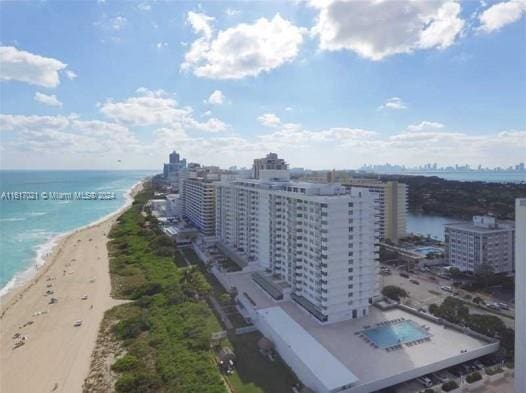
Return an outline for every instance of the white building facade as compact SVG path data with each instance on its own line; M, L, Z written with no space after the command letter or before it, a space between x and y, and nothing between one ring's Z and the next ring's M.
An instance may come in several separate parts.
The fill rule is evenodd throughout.
M287 170L260 170L259 179L246 179L223 177L221 182L216 183L216 234L218 242L245 263L261 269L285 281L290 287L290 297L321 322L332 322L361 317L368 314L369 307L379 290L377 278L378 268L377 256L379 236L374 195L366 191L356 191L349 193L342 185L290 182Z
M526 290L526 198L516 200L515 220L516 226L515 255L516 257L515 270L515 330L515 393L521 393L526 392Z
M186 171L181 183L182 215L187 219L205 236L213 236L215 233L215 221L216 217L215 204L216 203L214 181L219 180L219 174L210 172L205 168L199 168L193 171Z
M493 217L479 216L475 216L472 223L446 224L445 231L446 252L449 264L456 267L462 271L476 272L483 265L490 265L494 273L508 273L514 271L514 225L510 223L500 224Z

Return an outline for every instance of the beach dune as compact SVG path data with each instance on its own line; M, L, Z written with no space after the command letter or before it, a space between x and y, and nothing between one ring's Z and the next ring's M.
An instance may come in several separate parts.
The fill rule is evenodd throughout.
M0 392L13 393L60 392L69 393L81 392L83 382L89 371L91 354L95 346L98 331L104 312L120 302L112 299L110 295L111 287L107 249L107 235L116 219L116 214L104 221L95 225L75 232L59 241L36 276L24 286L14 290L2 298L0 326ZM81 321L80 326L74 326L77 321ZM57 300L51 305L52 298Z

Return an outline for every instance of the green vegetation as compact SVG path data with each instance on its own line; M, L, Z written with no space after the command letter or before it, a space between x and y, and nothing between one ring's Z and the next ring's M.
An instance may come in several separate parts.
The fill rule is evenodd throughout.
M477 371L471 373L466 376L466 382L469 384L482 380L482 375Z
M204 299L211 291L211 287L197 268L179 268L181 256L174 252L173 244L157 227L155 219L140 215L144 204L152 193L148 187L137 196L131 208L121 216L109 235L110 268L112 275L114 296L136 301L119 307L118 322L112 327L113 334L123 342L127 354L113 365L113 370L120 374L114 389L118 392L144 392L224 393L226 389L215 363L210 347L211 333L222 330Z
M500 219L514 219L514 200L524 195L526 191L526 184L502 183L472 182L451 181L436 177L392 175L374 176L384 180L397 180L408 185L408 206L410 211L459 218L471 219L475 215L493 214Z
M504 372L504 371L501 367L495 366L493 367L489 367L485 369L486 374L492 376L490 375L495 375Z
M450 380L442 385L442 389L444 392L448 392L458 388L459 386L454 380Z
M401 298L404 298L408 296L408 293L402 288L395 286L385 286L382 291L382 294L387 297L395 301L399 302Z
M113 296L117 298L132 300L132 302L113 308L106 313L105 320L111 327L109 331L122 344L125 354L110 367L119 376L114 386L117 393L227 393L227 386L216 364L215 350L226 345L234 348L237 359L237 369L233 375L226 377L236 393L264 393L288 391L297 380L292 372L278 359L273 362L261 356L257 350L258 333L230 337L219 342L211 340L213 333L221 331L221 327L208 302L212 296L233 310L228 317L242 318L233 305L232 297L209 272L192 249L178 250L172 240L165 236L154 217L142 214L145 202L153 196L153 190L147 184L144 190L136 196L132 207L120 216L109 235L110 241L108 245Z
M428 388L424 390L419 393L435 393L435 390Z
M126 354L126 355L116 361L111 367L112 370L116 372L123 372L135 370L138 366L139 365L139 361L135 356L128 354Z
M514 348L514 330L507 327L499 317L493 315L481 314L470 314L469 309L462 300L452 297L447 297L440 306L432 303L429 307L429 313L453 323L467 327L478 333L500 340L502 348L506 349L506 354L509 358L513 358Z
M258 340L262 337L260 333L256 332L237 336L233 335L229 337L236 355L237 361L236 372L227 378L236 393L263 393L286 392L290 391L290 387L298 382L294 375L279 358L274 361L271 361L259 353L257 345Z

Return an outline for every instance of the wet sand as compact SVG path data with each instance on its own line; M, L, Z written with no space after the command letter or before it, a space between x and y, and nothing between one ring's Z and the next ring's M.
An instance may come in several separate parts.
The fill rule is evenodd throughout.
M34 278L23 286L15 289L2 298L0 325L0 392L32 393L37 392L54 392L73 393L82 391L82 385L89 372L90 360L104 312L113 306L122 303L110 297L111 287L107 249L107 234L120 213L116 214L91 227L79 230L60 240ZM56 298L57 302L49 305L51 298ZM75 321L82 321L80 326L74 327ZM24 344L15 348L16 343Z

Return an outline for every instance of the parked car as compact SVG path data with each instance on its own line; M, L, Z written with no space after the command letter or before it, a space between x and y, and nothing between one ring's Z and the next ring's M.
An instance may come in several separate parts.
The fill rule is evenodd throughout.
M426 376L425 376L415 379L422 385L427 388L431 387L433 385L431 379Z
M442 286L439 288L445 292L451 293L453 292L451 287L447 286Z
M501 303L497 303L497 305L501 308L499 309L506 310L510 310L510 306L508 304L500 302Z
M413 279L411 280L410 281L410 282L416 285L420 285L420 282L414 279Z
M402 277L407 278L411 277L406 273L400 272L399 275Z

